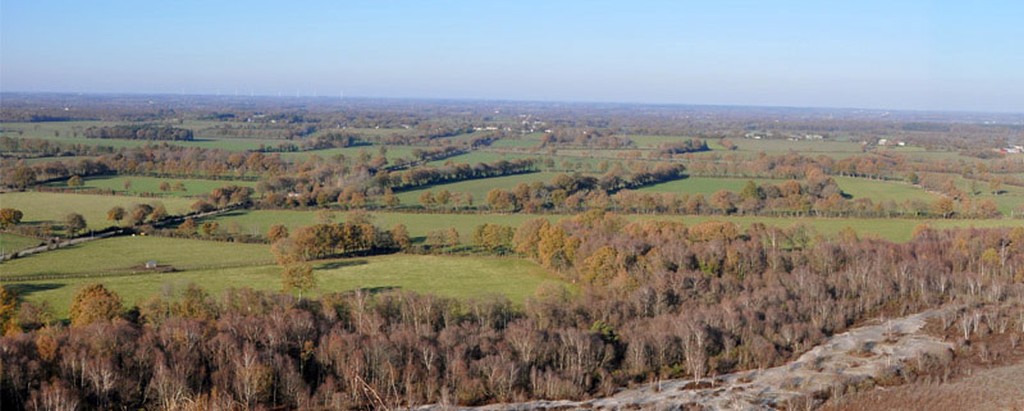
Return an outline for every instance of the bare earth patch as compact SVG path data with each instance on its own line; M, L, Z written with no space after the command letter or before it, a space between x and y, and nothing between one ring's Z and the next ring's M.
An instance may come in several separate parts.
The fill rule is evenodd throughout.
M879 389L857 394L849 398L844 398L840 405L826 407L827 410L938 410L946 411L971 410L1024 410L1024 362L1013 365L978 371L971 375L950 383L940 384L915 384Z

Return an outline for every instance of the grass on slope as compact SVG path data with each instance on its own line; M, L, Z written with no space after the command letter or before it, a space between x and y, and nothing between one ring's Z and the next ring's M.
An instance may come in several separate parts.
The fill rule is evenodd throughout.
M1024 226L1024 219L948 220L935 219L827 218L804 217L718 216L624 215L629 220L661 220L682 221L689 225L710 220L731 221L746 227L753 223L758 222L771 226L788 227L798 224L802 224L826 236L836 235L843 228L850 227L863 236L871 235L897 242L908 241L917 225L927 224L935 228L998 227ZM424 237L428 232L455 227L459 232L463 243L470 243L473 230L480 224L492 223L518 227L527 220L540 217L555 221L571 216L565 215L496 214L431 214L380 212L371 214L378 226L389 228L396 224L405 224L412 237ZM317 212L309 211L259 210L250 212L239 211L216 217L222 227L244 233L264 234L271 224L285 224L290 230L317 223ZM345 212L336 212L336 221L344 221Z
M425 191L430 191L436 194L442 190L447 190L452 193L468 193L472 195L475 204L485 204L488 192L494 188L511 189L521 183L529 184L535 182L547 183L555 176L562 173L548 172L538 172L490 178L463 181L447 184L437 185L422 189L403 192L396 194L401 203L407 205L420 204L419 198Z
M457 298L485 298L501 293L516 303L521 303L545 283L564 284L530 261L509 258L390 255L323 262L315 266L319 284L314 294L362 289L373 292L389 290L403 290L434 294ZM59 318L65 318L75 292L84 285L98 282L118 293L127 305L136 304L153 296L184 289L190 283L195 283L215 295L229 288L247 287L262 290L281 290L280 269L277 265L258 266L114 277L61 279L14 283L9 286L29 301L45 301L52 307Z
M260 244L246 244L157 237L134 236L122 237L93 241L70 247L12 260L0 264L0 280L9 276L80 275L101 275L113 273L128 273L142 270L138 268L151 259L162 265L169 265L180 270L197 269L211 267L268 264L274 261L269 246Z
M91 177L84 179L84 184L80 189L91 189L112 190L120 194L135 195L141 194L183 197L209 194L213 189L231 185L255 187L257 182L251 181L221 180L190 179L129 176L103 176L101 177ZM172 191L160 191L160 184L165 182L171 185ZM180 182L184 187L185 191L174 191L173 187ZM52 186L67 187L65 182L49 184ZM131 182L129 188L125 189L125 181Z
M19 235L17 234L0 232L0 254L4 254L17 251L36 246L43 242L43 240L37 238Z
M958 175L953 177L957 186L966 193L972 193L972 187L977 189L977 194L973 194L971 198L976 201L987 200L991 200L996 203L997 207L1001 213L1008 216L1024 203L1024 188L1020 187L1003 184L1001 188L1002 194L993 194L989 187L989 184L983 181L970 180Z
M873 180L861 178L849 177L838 177L832 177L844 192L851 195L854 199L861 198L868 198L877 203L881 201L893 201L899 203L908 200L920 200L929 203L937 199L936 196L919 187L900 182Z
M397 224L405 224L411 237L424 237L431 231L455 227L459 232L463 242L470 242L474 228L486 223L495 223L517 227L527 220L539 217L546 217L552 220L556 220L564 216L552 215L545 216L526 214L430 214L381 212L371 214L374 224L387 229ZM216 217L222 228L243 233L265 234L272 224L283 224L292 231L300 227L312 225L318 222L317 212L309 211L267 210L246 211L232 212ZM335 221L344 221L346 212L335 212Z
M836 176L832 177L843 191L855 198L868 198L875 202L891 200L897 202L908 200L934 201L936 197L923 189L905 183L860 178ZM689 177L689 178L658 184L642 188L637 191L700 194L707 196L724 189L729 191L740 192L748 181L753 181L759 185L770 184L777 184L787 181L782 179L704 177Z
M426 163L431 166L441 166L450 161L454 163L464 163L474 165L480 163L490 163L502 160L511 161L511 160L527 158L537 158L538 155L513 153L503 153L488 151L477 150L469 153L440 160L430 162Z
M318 150L282 153L281 157L292 162L303 162L314 156L326 160L338 155L342 155L348 158L356 158L363 154L368 155L372 158L379 156L381 147L386 147L386 152L385 156L390 162L400 158L412 159L412 152L418 147L406 146L390 146L365 145L340 148L331 148Z
M276 139L207 137L200 131L186 124L184 128L193 128L196 138L192 141L162 141L84 138L84 132L87 128L109 126L129 123L97 121L70 121L62 122L5 123L1 135L14 138L37 138L63 144L79 144L95 146L106 146L118 148L131 147L139 147L154 144L161 144L166 143L174 146L213 148L233 151L256 150L262 145L275 146L286 140ZM182 127L182 125L169 124L175 127Z
M759 185L768 184L778 184L787 180L777 179L739 178L697 177L691 177L683 179L670 181L641 188L636 191L645 192L662 192L682 194L701 194L708 196L720 190L724 190L736 192L740 192L748 181L753 181Z
M162 198L158 199L139 197L37 192L16 192L0 194L0 207L20 209L24 214L23 223L51 222L60 224L66 215L73 212L81 214L86 220L89 229L101 229L115 224L105 218L108 210L115 206L120 206L128 210L136 204L151 204L162 203L170 214L181 214L189 211L193 200L182 198Z

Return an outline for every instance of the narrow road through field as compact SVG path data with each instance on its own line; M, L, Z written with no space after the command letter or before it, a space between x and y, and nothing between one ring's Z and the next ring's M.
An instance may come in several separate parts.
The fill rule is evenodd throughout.
M108 238L136 233L135 227L126 227L93 234L88 234L73 238L62 240L56 243L44 245L22 250L12 254L4 255L0 255L0 261L12 258L20 258L29 256L35 254L67 247L87 242ZM238 205L230 205L226 207L207 212L193 213L177 216L171 216L157 222L151 224L155 227L162 227L173 224L179 223L188 218L199 219L214 216L238 209L242 207Z

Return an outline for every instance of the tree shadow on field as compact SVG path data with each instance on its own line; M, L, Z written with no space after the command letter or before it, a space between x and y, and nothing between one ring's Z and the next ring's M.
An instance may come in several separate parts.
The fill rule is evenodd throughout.
M65 284L53 283L21 283L17 284L11 284L5 285L6 288L14 293L20 300L31 294L36 292L52 290L61 288L65 286Z
M365 265L369 263L364 259L353 259L351 260L343 260L325 263L320 265L315 268L318 270L329 270L347 267Z
M243 216L247 214L248 210L233 210L220 214L215 217L216 218L232 217L237 216Z
M395 286L378 286L374 287L364 287L352 290L345 293L351 295L360 292L366 294L374 295L388 292L392 291L396 291L401 289L401 287Z

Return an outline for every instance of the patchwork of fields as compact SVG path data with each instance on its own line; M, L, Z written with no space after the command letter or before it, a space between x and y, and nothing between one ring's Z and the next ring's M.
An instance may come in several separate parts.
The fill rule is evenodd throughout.
M170 295L193 282L215 294L232 287L280 290L280 272L267 245L137 236L107 239L0 263L0 279L19 277L11 286L29 301L46 301L60 317L66 315L70 298L81 285L99 281L123 296L128 303L136 303L157 294ZM314 266L320 280L316 293L362 290L372 291L403 290L432 293L459 298L484 298L501 293L519 304L549 284L565 284L533 262L515 258L399 255L320 261ZM0 206L24 211L23 224L51 223L59 226L68 212L83 214L91 230L111 226L105 215L112 206L131 208L135 203L163 204L172 215L187 212L195 198L224 185L256 186L256 182L123 176L85 178L83 189L111 190L122 195L110 196L65 193L15 192L0 194ZM490 147L428 164L436 166L450 162L471 164L527 158L543 160L542 169L594 171L608 161L642 160L661 146L687 137L631 135L635 149L595 150L580 147L540 148L541 132L501 139ZM972 227L1024 227L1023 219L959 220L820 218L787 218L740 216L625 215L630 221L655 220L681 221L690 225L712 220L733 222L745 228L756 222L786 228L804 226L812 233L830 237L849 227L863 236L900 242L909 240L915 229L924 224L937 229ZM404 223L415 242L422 242L429 232L456 228L463 243L470 243L475 227L489 222L515 227L532 218L556 221L568 216L519 214L437 214L398 212L372 212L373 223L385 228ZM841 158L862 153L862 145L852 141L803 141L735 139L738 150L726 151L715 141L709 141L711 153L744 156L795 152ZM239 210L209 219L218 222L222 231L262 235L274 224L282 224L293 230L322 221L324 214L317 211ZM60 123L5 123L3 136L46 139L58 143L104 145L117 148L147 145L147 141L84 139L81 134L85 128L105 124L101 122L68 122ZM476 205L486 202L487 193L494 188L510 189L521 183L548 182L561 171L542 172L449 183L398 193L401 205L418 205L424 191L471 194ZM852 199L869 198L876 202L914 200L932 203L939 196L907 183L848 177L832 177ZM710 195L720 190L740 191L750 179L759 184L777 184L786 180L770 179L691 177L641 188L642 192ZM197 141L167 144L241 151L276 145L286 140L250 137L219 137L210 131L218 122L190 121L183 126L197 130ZM292 162L329 161L338 154L350 158L379 156L382 146L369 145L281 154ZM1024 202L1024 189L1007 185L999 196L981 189L976 198L994 200L1006 215ZM42 240L6 232L0 234L0 251L8 252L39 244ZM884 149L919 158L956 159L957 153L908 147ZM416 135L406 129L351 129L371 141L395 135ZM411 158L418 146L386 146L386 159ZM148 260L175 271L161 274L142 268ZM478 132L447 138L454 142L472 140ZM957 175L955 182L966 191L971 183ZM333 221L345 221L346 212L334 211ZM50 159L30 159L30 165ZM162 182L173 188L161 191Z

